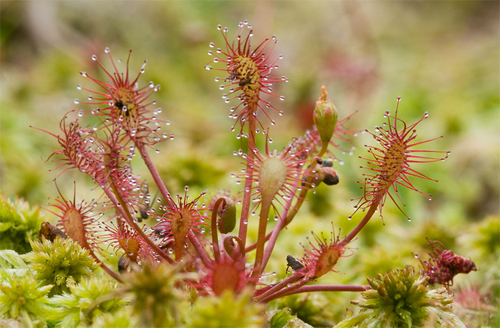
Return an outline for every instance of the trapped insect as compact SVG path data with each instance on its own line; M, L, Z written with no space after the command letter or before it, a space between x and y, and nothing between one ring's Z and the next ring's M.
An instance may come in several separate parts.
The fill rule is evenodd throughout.
M293 269L291 270L298 270L303 268L304 266L304 265L291 255L288 255L286 259L287 259L287 264L286 273L288 273L288 269L291 268Z

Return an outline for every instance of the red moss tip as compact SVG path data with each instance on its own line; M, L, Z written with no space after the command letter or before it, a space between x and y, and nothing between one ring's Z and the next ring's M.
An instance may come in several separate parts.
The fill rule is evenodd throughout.
M425 275L429 277L428 283L432 285L437 283L444 285L448 290L453 284L453 279L456 275L461 273L466 274L470 273L472 271L477 271L477 269L474 262L461 256L456 255L450 250L446 250L444 244L436 240L432 242L428 241L429 246L432 248L432 253L428 252L426 253L430 256L429 260L422 261L417 255L414 255L420 262L423 268Z

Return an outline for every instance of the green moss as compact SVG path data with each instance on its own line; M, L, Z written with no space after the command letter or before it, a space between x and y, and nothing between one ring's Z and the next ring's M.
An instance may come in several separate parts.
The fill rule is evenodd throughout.
M321 294L316 294L309 293L305 294L297 294L288 296L278 301L278 305L280 308L284 306L290 309L292 314L304 322L313 326L314 327L322 327L331 326L334 324L333 320L334 314L328 300Z
M56 327L61 327L68 328L79 327L83 324L92 324L93 320L105 313L113 313L127 304L126 301L117 295L111 294L117 290L117 284L113 283L106 279L95 277L83 279L80 284L69 284L69 292L51 298L52 302L60 307L57 312L50 318L58 322Z
M42 242L35 241L31 243L33 251L23 256L23 258L30 262L30 266L35 270L38 279L45 284L53 284L55 288L51 291L51 295L60 294L63 292L69 292L69 285L76 282L80 282L83 277L91 275L99 266L90 255L88 250L83 249L79 244L70 239L62 239L58 237L52 242L44 238Z
M187 324L186 327L245 327L264 327L265 322L265 318L261 313L264 309L263 305L251 301L251 293L247 292L237 295L229 291L225 291L220 297L211 296L198 298L192 309L186 315Z
M375 327L410 328L423 327L430 324L431 327L446 327L465 328L465 326L456 315L451 312L451 305L453 301L453 295L447 294L446 289L428 290L426 283L429 278L418 273L411 266L407 266L402 270L392 270L383 275L379 274L375 279L367 279L372 289L362 293L360 300L350 302L362 308L357 315L349 316L335 327L340 328L356 327L361 328Z
M487 257L492 256L497 256L500 251L500 217L496 216L488 216L484 221L477 225L476 232L474 233L474 237L473 245L478 249L479 249L483 256Z
M41 286L32 272L28 271L23 276L18 276L16 273L10 274L3 269L0 269L0 319L12 319L18 322L23 327L47 327L46 321L54 312L54 308L49 305L50 302L47 296L53 285ZM12 320L12 326L15 326Z
M125 277L125 289L130 296L133 308L133 312L144 326L151 327L178 326L180 318L181 304L184 299L186 299L186 294L176 286L180 281L185 276L179 273L179 267L174 267L162 264L160 265L146 264L140 271L131 273Z
M35 239L38 234L40 226L43 221L43 217L40 213L40 207L38 206L31 208L27 202L22 199L16 198L14 202L0 195L0 249L10 249L22 254L29 252L32 249L29 242L30 239Z

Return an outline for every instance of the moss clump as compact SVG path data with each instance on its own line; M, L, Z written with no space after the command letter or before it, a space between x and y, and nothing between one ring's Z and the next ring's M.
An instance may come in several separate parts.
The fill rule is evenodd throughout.
M43 221L43 217L40 213L40 208L37 204L34 208L30 208L29 204L22 199L16 198L14 202L0 195L0 249L9 249L14 250L18 253L23 254L31 251L31 247L29 241L31 239L35 239L39 232L39 227Z
M0 319L2 319L0 325L7 324L11 327L19 326L20 327L47 327L46 321L53 313L55 309L49 305L48 293L52 289L53 285L41 286L32 272L28 271L23 275L19 276L15 273L10 273L3 269L0 269Z
M446 327L466 327L455 314L451 312L453 300L453 295L447 294L446 289L428 290L426 282L429 278L415 271L410 265L400 270L392 270L383 275L379 274L375 279L367 279L372 289L361 294L361 300L350 301L361 308L359 314L350 316L338 324L335 328L347 328L353 327L362 328L374 327L413 328L422 327L429 324L435 328Z
M38 280L44 284L53 284L54 288L51 292L51 296L55 294L60 294L63 292L69 292L69 285L81 281L82 277L91 275L99 266L90 255L88 250L83 249L79 244L70 239L62 239L58 237L52 242L44 238L42 242L36 241L34 242L30 241L33 251L27 254L22 257L29 262L31 267L36 273Z

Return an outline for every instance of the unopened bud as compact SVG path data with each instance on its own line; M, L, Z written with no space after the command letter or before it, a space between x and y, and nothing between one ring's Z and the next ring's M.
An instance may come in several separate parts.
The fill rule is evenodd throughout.
M326 89L323 85L321 88L321 95L316 103L313 115L313 119L320 136L322 143L322 145L325 149L333 135L338 116L338 112L336 108L333 103L327 99L327 93Z
M218 228L220 232L225 234L231 232L235 228L236 222L236 207L234 202L231 198L227 197L223 197L225 201L225 206L219 205L219 212L220 218L217 223L218 223Z

